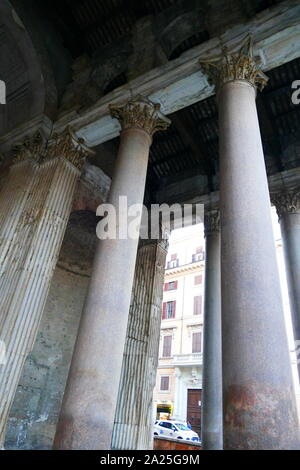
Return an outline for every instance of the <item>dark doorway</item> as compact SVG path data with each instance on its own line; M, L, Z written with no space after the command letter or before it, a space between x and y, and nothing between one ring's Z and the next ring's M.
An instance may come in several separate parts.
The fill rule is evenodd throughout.
M191 425L193 431L197 432L200 438L201 424L201 399L202 389L188 389L187 402L187 420Z

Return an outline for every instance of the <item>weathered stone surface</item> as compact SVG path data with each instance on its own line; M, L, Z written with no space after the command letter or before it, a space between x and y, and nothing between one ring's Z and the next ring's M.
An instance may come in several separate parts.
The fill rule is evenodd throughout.
M0 369L0 443L4 442L6 423L25 360L32 349L47 297L54 268L56 264L71 209L76 184L80 173L79 169L83 163L85 151L82 152L81 142L74 143L71 133L65 132L58 136L53 136L47 147L39 140L29 138L28 145L21 145L17 162L12 169L12 178L8 181L9 185L16 183L20 177L14 168L33 158L36 163L29 171L31 178L26 186L26 179L17 194L18 198L23 193L21 200L22 209L14 230L7 231L7 225L11 226L12 213L8 212L4 218L0 233L5 243L6 252L1 264L1 276L0 280L1 292L0 338L6 346L6 360ZM2 197L6 198L5 192Z
M221 222L222 341L224 426L223 431L225 449L299 449L299 430L288 346L286 335L271 218L268 188L255 101L255 90L249 82L237 80L222 86L219 99L220 139L220 200Z

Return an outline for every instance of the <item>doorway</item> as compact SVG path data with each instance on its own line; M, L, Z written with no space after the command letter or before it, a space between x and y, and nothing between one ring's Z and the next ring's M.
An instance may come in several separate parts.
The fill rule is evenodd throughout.
M199 434L199 438L201 431L201 401L202 389L188 389L187 402L187 421L192 425L192 430Z

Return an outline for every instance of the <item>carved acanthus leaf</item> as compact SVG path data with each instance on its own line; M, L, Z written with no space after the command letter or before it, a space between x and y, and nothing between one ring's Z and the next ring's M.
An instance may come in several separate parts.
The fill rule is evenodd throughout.
M204 220L204 226L205 236L209 233L215 232L219 232L220 230L220 214L219 210L216 209L208 211L205 211Z
M78 138L73 133L70 128L66 128L61 134L53 134L48 141L44 139L40 131L35 132L31 137L26 137L21 143L14 146L12 150L14 155L13 163L21 162L30 159L40 164L49 159L58 157L66 159L77 168L81 169L87 156L94 154L84 143L84 139Z
M271 193L271 201L276 208L279 220L285 213L296 213L300 212L300 188L287 189L283 190L276 193Z
M264 74L260 68L259 60L253 56L253 46L252 37L248 37L237 53L229 53L227 47L222 47L222 56L213 59L205 60L200 60L201 67L204 73L208 75L208 79L212 84L216 85L217 89L221 88L225 83L237 80L244 80L260 90L264 88L269 78Z
M15 144L12 150L14 157L14 163L21 162L30 159L35 161L39 161L43 154L45 150L45 144L44 139L40 131L38 130L31 136L26 136L21 143Z
M94 153L84 144L84 139L76 137L70 128L66 128L64 132L60 134L53 134L48 144L47 149L47 158L55 158L62 157L69 161L72 164L79 169L81 169L85 162L87 156Z
M132 128L140 128L148 132L152 136L156 131L168 129L171 121L160 112L160 104L153 103L149 99L139 96L129 101L124 106L109 105L110 113L112 117L118 119L122 128L122 130Z

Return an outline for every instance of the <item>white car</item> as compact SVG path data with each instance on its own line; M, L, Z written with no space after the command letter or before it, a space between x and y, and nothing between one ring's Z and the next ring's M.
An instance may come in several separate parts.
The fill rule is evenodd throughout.
M154 428L154 436L163 436L174 439L181 439L189 441L199 442L200 440L198 434L193 431L188 427L186 423L174 420L175 421L169 420L162 420L164 419L155 421Z

